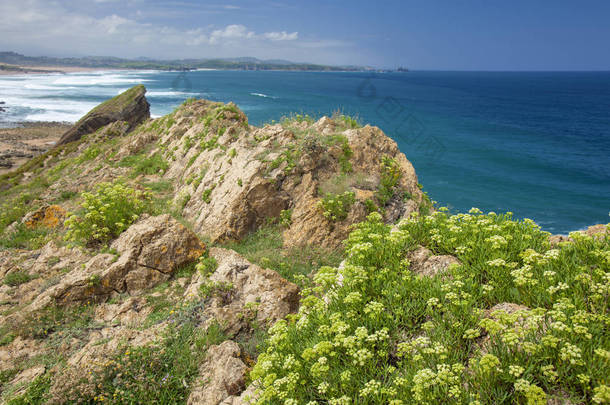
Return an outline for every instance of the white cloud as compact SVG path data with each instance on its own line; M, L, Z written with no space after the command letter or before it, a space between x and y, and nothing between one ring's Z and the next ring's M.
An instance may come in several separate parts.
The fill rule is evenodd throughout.
M86 55L109 55L127 57L147 56L161 58L170 58L254 56L261 58L291 58L298 61L310 61L328 63L343 63L336 60L339 48L347 48L350 44L329 40L301 40L299 33L285 30L279 31L258 32L242 24L230 24L223 27L204 25L200 27L178 27L148 23L135 13L133 18L116 12L100 16L93 16L62 7L61 3L38 0L0 1L0 50L12 50L33 54Z
M244 25L239 25L235 24L233 25L229 25L221 30L215 30L211 33L209 42L212 44L216 44L224 40L248 39L255 38L255 33L247 29Z
M283 31L279 32L270 32L263 34L265 38L269 39L273 41L277 41L294 40L298 39L298 32L287 33L286 31Z

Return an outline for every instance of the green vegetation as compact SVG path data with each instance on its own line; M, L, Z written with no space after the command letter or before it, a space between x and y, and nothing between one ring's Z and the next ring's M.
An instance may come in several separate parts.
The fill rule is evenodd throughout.
M215 258L210 256L207 252L200 257L198 262L196 266L196 270L200 272L204 276L208 276L214 272L218 268L218 264Z
M342 194L336 194L326 193L319 203L318 203L323 212L324 216L331 221L341 221L347 218L347 216L351 208L355 201L355 195L352 191L347 191Z
M151 175L165 172L169 166L167 162L160 153L156 153L149 157L144 154L132 155L126 157L119 162L119 167L132 167L132 177L136 177L141 174L146 175Z
M0 234L0 247L7 248L30 249L30 250L37 249L41 247L49 241L49 230L44 227L39 227L29 228L26 224L20 223L14 228L13 232L6 234Z
M268 348L259 358L251 376L262 384L263 394L257 404L310 403L359 403L364 404L453 403L457 404L510 403L544 404L556 392L575 403L588 402L603 403L608 400L610 367L608 301L610 238L573 235L575 241L551 249L546 235L531 221L513 221L510 215L482 214L473 209L471 214L448 215L441 211L427 217L415 216L394 231L382 223L380 214L373 213L351 233L347 242L347 262L343 270L323 266L314 277L315 287L305 290L299 313L275 324L269 331ZM413 274L405 254L423 244L437 254L453 254L463 263L430 278ZM505 302L523 305L517 312L500 310L490 313L489 308Z
M355 129L363 127L358 117L354 117L344 114L339 111L335 111L332 116L332 119L343 127L347 129Z
M292 223L292 209L287 209L289 210L282 210L280 213L279 222L282 226L287 227L289 227Z
M65 225L68 230L66 234L66 240L85 244L104 243L117 236L125 230L143 213L150 209L149 201L151 197L149 193L133 189L121 183L99 183L94 193L84 192L80 195L84 200L81 204L82 210L71 216L66 220Z
M140 347L126 346L120 347L112 357L103 364L93 366L91 372L85 376L79 376L79 384L69 390L55 393L54 401L61 402L84 401L88 403L102 402L134 404L141 403L185 403L189 393L189 385L198 373L198 367L205 358L206 350L209 346L220 343L226 339L220 326L213 324L206 329L196 327L197 311L201 310L202 305L199 301L179 307L170 314L171 322L158 341Z
M379 187L376 193L376 197L381 207L384 207L389 200L392 199L396 191L396 187L400 179L401 175L400 168L395 160L383 155L381 165L381 175Z
M307 246L286 248L283 246L282 225L270 223L260 227L257 231L248 235L238 242L228 243L224 247L234 250L251 262L263 267L277 271L280 275L290 281L303 285L307 283L306 276L322 266L337 266L342 259L342 251L316 247Z
M206 189L205 189L203 193L202 194L202 200L207 204L209 204L211 201L211 194L214 189L216 186L216 184L211 184L213 185Z
M28 282L36 277L32 276L26 272L22 270L18 270L10 273L5 276L2 282L6 285L14 287Z

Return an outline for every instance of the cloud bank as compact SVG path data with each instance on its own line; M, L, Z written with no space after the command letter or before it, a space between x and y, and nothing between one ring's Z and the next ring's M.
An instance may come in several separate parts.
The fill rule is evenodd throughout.
M130 17L108 12L94 15L76 6L72 7L65 1L22 0L20 1L0 1L0 50L15 50L32 54L71 55L109 55L125 57L190 58L252 56L263 58L290 58L300 61L309 61L327 63L337 63L337 50L350 45L341 41L303 39L297 31L286 30L258 32L242 24L229 24L225 26L204 25L199 27L183 27L136 18L144 13L139 10ZM108 7L118 3L114 0L92 0L95 5ZM238 6L221 5L220 10L238 10Z

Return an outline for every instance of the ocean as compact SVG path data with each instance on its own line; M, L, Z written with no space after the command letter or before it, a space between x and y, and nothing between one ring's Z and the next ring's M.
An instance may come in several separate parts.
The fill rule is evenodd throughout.
M532 218L545 230L555 233L565 233L598 223L610 223L610 72L423 72L393 73L329 72L229 71L206 70L186 72L122 71L20 76L0 76L0 101L6 101L7 112L0 113L0 126L9 126L21 121L75 121L99 103L138 83L145 84L153 116L160 116L170 112L186 98L193 97L236 103L248 116L251 124L260 125L293 113L305 113L316 116L328 115L338 111L359 117L361 122L376 125L397 142L400 148L414 165L420 181L433 200L455 212L465 212L472 207L498 212L512 211L517 218Z

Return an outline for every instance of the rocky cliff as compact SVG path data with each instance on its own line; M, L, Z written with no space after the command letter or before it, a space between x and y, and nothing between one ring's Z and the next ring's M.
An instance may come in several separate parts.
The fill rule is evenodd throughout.
M150 120L143 86L138 86L93 109L63 136L57 147L1 178L3 194L0 306L0 364L2 399L27 398L35 388L44 390L44 402L60 403L107 399L108 387L100 387L98 382L121 379L119 372L109 366L138 367L125 364L125 353L133 352L153 362L161 360L147 349L169 350L166 342L189 330L189 338L179 348L202 351L188 357L191 365L170 388L174 395L191 404L241 403L248 380L247 373L256 356L267 326L298 309L299 291L320 264L338 264L342 255L342 243L353 226L372 212L381 212L388 224L430 205L419 188L413 167L393 142L379 128L364 126L345 116L317 119L298 115L261 128L249 125L246 117L235 105L190 99L167 116ZM86 194L101 184L118 184L146 195L147 209L117 236L103 242L68 243L71 227L65 219L91 208ZM146 370L133 370L130 378L145 378ZM114 399L128 400L113 391Z
M150 119L143 86L138 86L95 108L66 133L63 143L0 178L0 402L14 404L47 403L180 403L212 405L330 403L493 403L499 399L527 403L604 403L607 358L604 308L607 312L608 227L601 225L567 237L550 237L530 222L476 210L452 216L433 208L408 160L379 128L362 125L343 114L316 120L298 114L261 127L253 127L236 105L190 99L164 118Z

